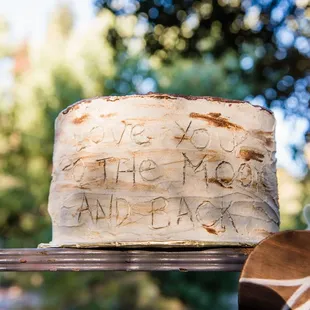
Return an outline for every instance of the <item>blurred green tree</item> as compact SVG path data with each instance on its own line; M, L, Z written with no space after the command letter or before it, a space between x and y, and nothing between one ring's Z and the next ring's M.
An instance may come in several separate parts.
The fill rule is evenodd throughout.
M216 61L225 58L228 54L235 58L239 67L238 78L244 85L251 85L251 92L253 96L264 94L267 106L282 106L288 114L292 113L309 118L309 82L310 66L309 62L310 50L309 40L310 34L308 1L297 1L283 0L279 1L265 0L241 1L209 0L203 1L185 0L153 0L149 1L137 0L129 1L101 0L94 0L98 10L109 10L119 17L131 15L136 16L139 24L145 28L143 36L146 51L149 55L157 57L166 64L172 64L176 58L202 60L211 58ZM112 27L109 32L109 40L114 48L123 44L128 47L127 41L124 42L122 33ZM234 68L227 67L224 80L229 84L228 75L235 72ZM299 101L297 105L290 103L296 97ZM202 90L201 95L205 94L209 89ZM304 86L301 93L300 83Z

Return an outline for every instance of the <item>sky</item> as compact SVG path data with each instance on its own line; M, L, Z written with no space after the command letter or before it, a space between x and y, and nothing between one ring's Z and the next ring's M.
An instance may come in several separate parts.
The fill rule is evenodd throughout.
M29 0L25 1L17 0L0 0L0 15L5 16L10 25L12 34L12 39L20 41L26 38L30 38L32 42L36 43L43 39L46 28L46 23L50 14L58 4L67 3L72 7L76 16L77 28L88 24L86 23L93 18L95 11L91 0Z
M25 39L29 40L31 44L37 45L43 40L46 29L46 24L49 16L58 4L67 3L72 7L76 18L76 28L80 28L87 27L88 24L95 15L95 9L93 5L93 0L29 0L25 1L17 0L0 0L0 16L4 16L10 24L11 35L10 39L16 42L21 42ZM303 145L303 133L307 126L307 122L300 120L294 120L288 121L284 119L283 112L278 109L274 111L277 123L276 131L277 155L278 166L285 167L289 173L297 177L301 177L303 173L302 166L297 162L292 160L291 151L289 145L293 138L296 145ZM0 81L10 81L8 68L0 67ZM259 97L249 100L254 104L262 105L263 103ZM292 137L292 132L294 132L294 136Z

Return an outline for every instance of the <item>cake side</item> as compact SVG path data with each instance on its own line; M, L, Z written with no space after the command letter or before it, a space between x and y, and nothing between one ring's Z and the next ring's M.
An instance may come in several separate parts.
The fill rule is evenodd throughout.
M273 115L268 111L245 102L206 97L187 97L157 94L141 96L103 97L85 100L69 107L59 114L55 126L55 142L53 160L53 178L51 184L48 209L53 223L53 239L51 246L164 245L225 245L254 244L278 229L279 223L274 137L275 121Z

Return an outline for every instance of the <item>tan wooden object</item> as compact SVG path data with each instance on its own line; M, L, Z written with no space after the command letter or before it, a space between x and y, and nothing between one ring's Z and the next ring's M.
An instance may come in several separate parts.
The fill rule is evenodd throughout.
M239 310L291 310L310 310L310 231L287 231L276 234L257 245L247 259L242 272L240 280L239 293Z
M275 146L274 137L275 121L272 113L260 107L255 107L246 102L207 97L191 97L155 94L118 97L102 97L80 101L60 113L56 121L55 144L53 160L53 173L48 206L53 224L53 240L48 246L94 247L101 246L206 246L231 245L253 245L278 229L279 218L275 161Z

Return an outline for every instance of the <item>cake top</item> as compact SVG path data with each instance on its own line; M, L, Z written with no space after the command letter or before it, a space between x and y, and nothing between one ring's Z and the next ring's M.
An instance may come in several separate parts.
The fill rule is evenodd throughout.
M247 101L230 99L218 97L206 96L197 96L177 94L168 94L160 93L150 92L146 94L135 94L123 96L99 96L91 98L81 100L69 106L61 113L66 114L70 112L70 110L78 109L78 105L85 103L89 103L97 99L102 99L106 101L115 102L119 100L129 99L136 98L156 98L161 99L176 100L180 98L188 100L205 100L219 103L240 104L247 104L249 105L265 111L273 115L273 112L270 110L261 106L254 105Z

